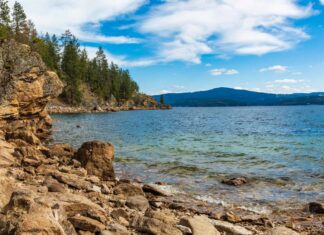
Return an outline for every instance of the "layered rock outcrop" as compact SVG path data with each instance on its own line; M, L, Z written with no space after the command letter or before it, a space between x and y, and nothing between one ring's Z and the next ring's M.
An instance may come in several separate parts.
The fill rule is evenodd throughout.
M17 43L12 40L1 43L0 52L0 129L7 131L14 132L21 130L26 131L30 131L39 138L44 139L49 134L52 122L50 117L45 110L47 103L52 99L56 97L62 92L63 84L55 73L47 70L39 55L31 50L29 46Z

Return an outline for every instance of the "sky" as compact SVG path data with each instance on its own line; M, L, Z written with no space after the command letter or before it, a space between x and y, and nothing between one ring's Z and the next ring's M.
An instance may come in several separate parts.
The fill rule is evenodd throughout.
M81 46L86 48L90 56L94 56L98 47L102 46L110 60L129 70L133 78L139 85L142 92L153 94L206 90L218 87L227 87L274 93L290 93L324 91L324 0L159 0L24 0L20 0L28 16L35 24L39 33L61 34L68 29L79 38ZM13 4L13 0L8 1Z

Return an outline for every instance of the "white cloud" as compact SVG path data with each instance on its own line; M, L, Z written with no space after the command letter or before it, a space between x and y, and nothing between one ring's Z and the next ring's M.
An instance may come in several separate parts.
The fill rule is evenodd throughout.
M127 59L127 56L123 55L115 55L106 50L105 49L105 53L109 61L112 61L120 66L125 67L143 67L156 64L159 61L157 60L148 58L132 60ZM87 50L89 58L94 58L98 49L97 47L85 47L86 51Z
M164 94L171 93L171 91L163 89L164 90L159 91L159 94L162 94L160 95Z
M263 68L258 71L262 72L266 72L271 71L279 73L286 72L288 68L287 66L279 65L273 65L275 66L266 67L268 68Z
M232 0L175 0L173 1L166 1L153 9L139 24L140 32L152 34L159 43L158 54L167 61L178 60L189 61L195 63L200 63L201 56L205 54L247 54L260 55L272 52L281 51L293 48L298 42L310 38L302 29L295 27L291 24L292 20L303 18L310 16L313 12L311 5L305 7L298 5L298 2L294 0L246 0L242 1Z
M157 92L159 94L175 93L179 93L188 92L188 90L185 86L179 85L173 85L165 89L163 89ZM152 95L153 95L157 93L152 93Z
M237 70L233 69L228 69L222 68L220 69L216 69L210 70L210 74L214 76L227 75L235 75L239 73Z
M305 82L304 80L289 79L284 79L280 80L275 80L274 83L282 83L293 84Z
M324 5L324 0L320 0L321 4Z
M204 65L207 67L211 67L213 65L209 63L208 63Z
M317 90L312 87L308 85L298 86L280 85L267 85L265 89L264 88L264 92L280 94L300 93L305 93L314 92Z
M138 9L141 6L146 3L146 0L95 0L97 1L89 0L20 0L19 1L23 6L29 18L33 20L38 30L43 33L47 32L52 33L59 34L63 33L66 29L70 29L79 39L94 42L105 42L117 44L120 43L137 43L137 39L127 37L123 36L115 37L103 35L99 32L101 22L107 20L112 20L119 16L131 13ZM12 5L15 0L9 0Z

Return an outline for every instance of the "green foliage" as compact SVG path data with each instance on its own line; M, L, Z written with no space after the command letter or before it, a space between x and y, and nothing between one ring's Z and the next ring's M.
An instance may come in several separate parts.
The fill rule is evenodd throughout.
M48 69L55 71L60 77L65 82L66 86L61 96L64 101L72 105L79 105L83 100L81 89L81 85L85 83L100 101L109 101L113 96L120 104L132 98L135 93L138 93L139 88L135 81L133 81L128 71L118 67L114 62L109 63L103 49L100 46L95 57L90 60L85 49L81 50L77 38L68 30L58 39L56 35L50 36L47 32L44 36L38 37L36 28L33 23L27 17L21 4L16 1L14 5L11 20L10 11L7 0L0 0L0 39L9 39L13 38L19 42L30 45L33 50L39 53Z
M12 15L13 21L12 27L15 34L17 40L22 42L26 42L26 36L25 34L28 29L26 28L28 27L27 22L27 17L22 6L19 2L16 1L14 4L13 11Z
M10 8L7 0L0 0L0 39L5 39L9 37L10 35L11 30L10 27L11 21L10 12Z

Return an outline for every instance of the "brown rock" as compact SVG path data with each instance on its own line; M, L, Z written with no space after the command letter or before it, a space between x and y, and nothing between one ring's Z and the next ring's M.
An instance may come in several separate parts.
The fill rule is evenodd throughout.
M54 156L56 156L60 158L66 157L68 158L72 158L74 156L75 152L75 150L71 145L67 144L53 144L55 145L51 145L48 147L50 151L50 155L53 157Z
M78 151L76 155L76 159L81 162L82 167L86 169L89 175L94 175L99 177L103 180L110 180L115 178L113 166L114 152L114 148L112 144L98 141L88 142L84 143Z
M139 195L135 196L127 197L126 204L129 208L138 210L144 212L149 208L149 203L147 199L143 196Z
M251 235L254 233L250 231L241 226L232 224L228 222L217 220L210 220L210 221L219 231L224 232L227 234L236 235Z
M11 140L20 139L30 144L35 145L40 145L41 142L40 142L39 138L35 136L33 132L29 131L21 130L17 130L19 131L11 132L6 134L6 138L7 140Z
M152 184L145 184L143 187L143 191L147 193L150 193L156 196L169 196L171 195L167 192L161 189L156 185Z
M3 140L0 140L0 166L2 167L6 167L13 166L16 162L17 160L13 155L15 151L15 146Z
M117 195L122 195L126 197L134 196L139 195L145 196L144 192L143 191L140 187L130 183L119 183L113 190L114 194Z
M205 216L195 216L192 218L185 218L181 219L180 224L191 228L192 232L193 235L220 235L220 234L215 227L211 224L209 219Z
M76 197L76 195L72 195L69 197L73 197L70 200L74 201L70 203L69 199L67 198L66 203L64 203L64 208L68 217L72 217L79 214L99 221L102 223L105 223L107 219L106 218L106 212L99 206L90 201L90 200L83 197ZM68 197L69 195L65 195Z
M238 177L236 178L226 179L221 182L224 184L235 186L239 186L247 183L247 179L244 177Z
M234 223L240 222L241 220L240 216L237 215L230 211L231 212L226 212L225 217L227 221Z
M54 178L60 182L68 185L71 187L82 190L92 191L92 185L90 182L86 181L82 178L79 176L72 174L64 173L56 171L50 174L54 177Z
M15 187L14 180L6 175L7 171L3 169L0 169L0 211L6 205L7 205L10 200L12 192L13 192Z
M127 220L129 219L129 215L128 214L124 209L120 208L119 209L113 210L110 214L111 217L118 220L121 217L125 218Z
M51 122L45 110L45 107L48 101L58 96L62 92L63 84L55 73L46 71L46 67L37 53L31 51L30 47L16 42L13 40L9 40L2 43L0 49L0 68L1 72L0 81L0 128L9 132L14 133L21 130L30 131L39 138L42 139L50 133ZM28 141L34 141L28 137Z
M61 184L56 180L55 180L52 178L47 178L44 182L43 184L47 187L49 192L59 192L63 193L67 191L67 189Z
M92 219L91 218L79 215L76 215L76 216L69 218L69 220L73 225L76 228L81 230L93 232L93 233L102 231L105 229L105 225L96 220Z
M269 235L299 235L299 233L295 232L295 231L285 227L275 227L277 228L273 228L268 234Z
M130 235L130 234L125 226L116 223L108 225L107 230L101 232L101 235Z
M135 216L134 216L132 221L131 222L131 227L135 228L137 231L150 234L161 234L176 235L180 235L183 233L177 228L176 227L176 219L174 215L168 211L156 211L149 209L148 209L143 217L140 213Z

